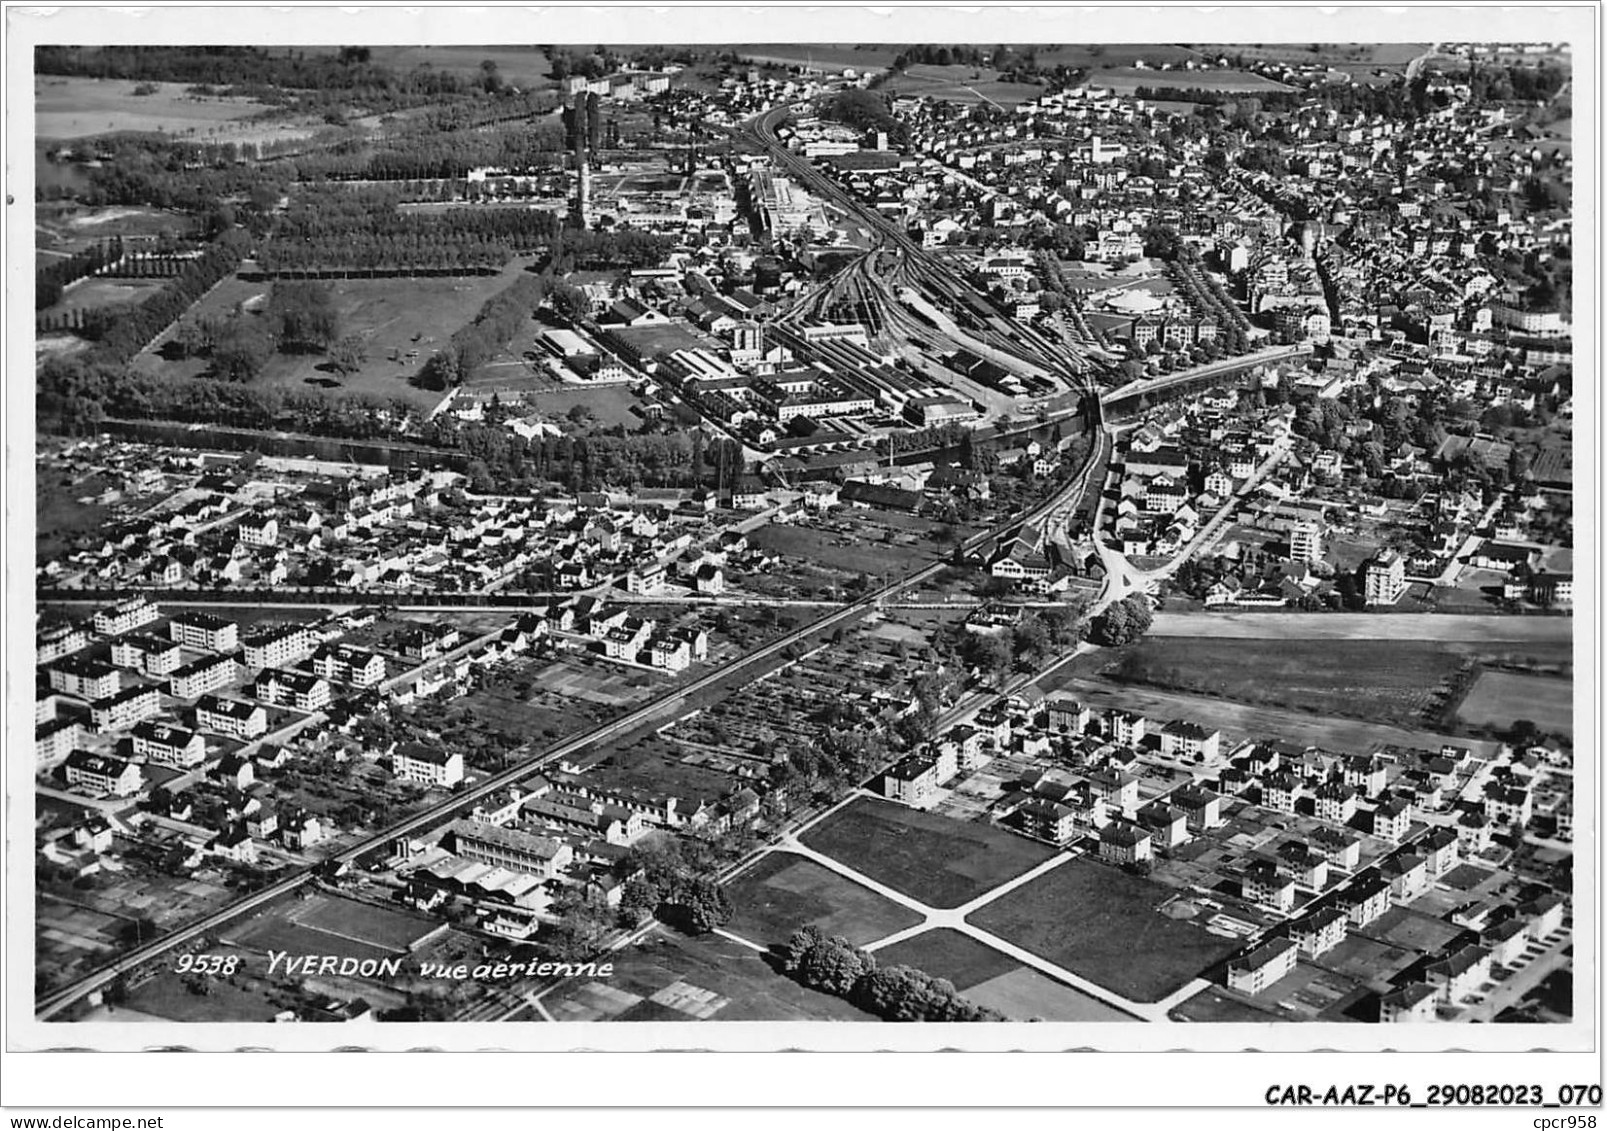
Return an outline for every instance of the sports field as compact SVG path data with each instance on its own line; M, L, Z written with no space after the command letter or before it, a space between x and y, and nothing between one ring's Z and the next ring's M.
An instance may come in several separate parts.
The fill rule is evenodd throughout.
M1168 996L1234 950L1236 943L1160 913L1157 908L1174 894L1171 889L1112 867L1079 858L1052 870L981 908L966 920L1091 981L1135 1001L1156 1001Z
M285 952L296 956L313 954L374 960L404 953L439 926L430 920L349 900L317 894L305 900L296 900L278 904L235 927L224 936L226 940L251 950Z
M951 909L966 903L1055 855L1051 849L996 828L918 811L877 799L861 797L803 835L802 843L928 906Z
M1573 735L1573 680L1494 671L1487 671L1480 674L1473 687L1457 709L1457 716L1468 723L1505 728L1520 719L1532 720L1543 731Z
M773 946L785 943L798 928L813 924L828 936L842 936L858 947L919 923L920 916L808 859L785 852L774 852L726 888L737 913L725 929L760 945Z

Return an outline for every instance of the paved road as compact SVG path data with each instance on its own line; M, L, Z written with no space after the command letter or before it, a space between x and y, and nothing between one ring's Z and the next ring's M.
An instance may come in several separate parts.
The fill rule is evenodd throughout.
M922 916L923 922L917 926L896 932L868 945L865 949L872 952L928 930L945 928L957 931L1100 1001L1140 1019L1164 1022L1166 1010L1161 1004L1136 1003L965 921L966 917L1011 890L1075 858L1074 854L1062 852L1027 872L958 908L940 909L922 903L800 843L795 836L788 836L769 848L770 853L783 852L808 859ZM756 946L746 939L735 938L745 945Z
M1140 396L1147 393L1160 392L1179 385L1213 376L1221 376L1235 371L1310 353L1312 348L1309 344L1272 347L1251 353L1156 377L1136 380L1101 393L1101 402L1107 405Z
M1169 612L1156 613L1150 632L1151 636L1291 640L1349 640L1382 639L1403 641L1565 643L1573 640L1574 618L1562 616L1521 616L1415 613Z

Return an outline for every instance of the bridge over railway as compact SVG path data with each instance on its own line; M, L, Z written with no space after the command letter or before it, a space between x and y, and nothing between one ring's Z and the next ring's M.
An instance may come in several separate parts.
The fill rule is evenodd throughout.
M1101 393L1100 400L1107 420L1120 419L1152 404L1171 399L1200 386L1214 384L1257 367L1308 355L1313 351L1309 342L1269 348L1158 377L1136 380Z

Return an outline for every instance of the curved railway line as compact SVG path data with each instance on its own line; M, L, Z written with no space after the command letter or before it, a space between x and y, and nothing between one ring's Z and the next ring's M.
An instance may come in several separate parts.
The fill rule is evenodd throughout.
M83 976L36 999L35 1017L46 1021L121 976L248 913L287 896L333 870L348 866L413 834L440 826L485 798L536 773L555 762L629 732L684 703L688 698L776 657L807 638L852 621L908 589L924 584L948 565L946 556L716 669L695 678L605 724L561 742L389 826L328 857L317 866L303 868L151 942L141 945ZM1069 483L1025 513L977 534L961 545L966 555L974 554L1011 536L1026 524L1037 522L1064 508L1068 500L1080 498L1109 436L1100 428L1087 462Z

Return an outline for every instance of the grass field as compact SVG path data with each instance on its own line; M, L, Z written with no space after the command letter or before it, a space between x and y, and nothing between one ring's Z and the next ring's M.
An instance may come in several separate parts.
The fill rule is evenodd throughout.
M1045 91L1036 85L1001 82L992 69L967 66L942 66L918 64L889 79L884 88L897 96L927 97L962 104L984 103L1010 108L1037 97Z
M1163 611L1156 615L1149 635L1157 637L1202 637L1314 642L1321 640L1354 641L1360 640L1462 643L1493 645L1509 642L1528 646L1559 645L1571 648L1573 625L1569 617L1511 616L1432 613L1346 613L1184 612Z
M1497 744L1422 728L1392 725L1364 719L1342 718L1276 707L1252 706L1217 698L1097 680L1080 679L1064 670L1040 684L1046 692L1062 689L1096 709L1112 707L1139 712L1154 720L1184 719L1224 732L1224 742L1246 737L1278 738L1329 749L1363 751L1385 743L1436 749L1443 743L1455 741L1488 756Z
M183 214L145 207L114 207L88 208L74 203L42 202L36 206L35 225L36 248L71 254L110 237L167 236L179 237L193 231L196 225L193 219Z
M539 386L525 391L528 403L546 418L553 419L567 433L576 432L576 426L567 419L576 406L584 406L591 414L587 427L603 430L620 424L632 432L641 425L644 419L640 399L626 385L614 385L595 388L580 388L556 385L544 380ZM497 386L499 381L493 370L471 383L470 387Z
M256 993L221 979L210 979L207 994L192 993L185 985L182 976L166 971L137 988L129 995L126 1008L169 1021L229 1023L250 1022L271 1022L277 1011L261 993Z
M329 283L338 315L341 334L355 334L365 341L366 360L355 373L343 377L319 367L327 364L325 355L275 355L254 382L261 387L280 387L297 392L320 389L404 398L423 406L433 406L443 394L412 384L432 352L443 347L454 332L472 320L489 298L509 285L523 267L515 263L496 276L452 278L404 278L365 280L336 280ZM271 294L271 282L254 283L234 278L223 282L187 313L186 317L226 316L242 303ZM201 360L167 361L156 350L147 350L136 362L142 369L190 376L205 372L207 363ZM393 350L404 354L415 349L419 355L414 361L390 360Z
M1235 943L1159 913L1156 908L1174 894L1170 888L1079 858L1054 869L1003 896L967 918L970 922L1125 997L1138 1001L1155 1001L1167 996L1235 949Z
M1195 44L1196 50L1211 56L1242 57L1247 60L1284 62L1294 65L1307 64L1365 66L1402 66L1431 46L1425 43L1356 43L1334 44L1289 43L1285 44Z
M156 93L134 96L134 81L76 77L40 76L35 79L35 133L42 138L68 140L116 132L162 132L170 135L222 140L238 140L246 133L288 137L309 134L312 130L287 123L237 125L267 109L264 104L246 99L212 97L200 98L186 94L186 83L156 83Z
M750 542L769 553L794 557L818 566L857 575L862 572L876 578L885 573L896 576L911 568L913 556L907 547L867 541L864 537L836 534L812 528L771 523L750 534Z
M728 893L737 912L726 929L759 945L772 946L785 943L797 929L813 923L828 936L842 936L859 947L920 922L920 916L806 858L783 852L774 852L727 887Z
M1468 723L1503 728L1522 718L1534 721L1543 731L1573 735L1573 680L1494 671L1482 672L1457 710L1457 716Z
M978 985L1022 968L1018 962L963 933L949 928L935 928L874 952L880 966L907 965L951 982L963 993Z
M225 937L240 946L260 951L284 951L294 955L325 954L373 960L406 952L409 946L436 928L432 921L362 903L319 895L304 901L283 902L231 929Z
M971 988L963 995L977 1004L994 1008L1016 1021L1077 1022L1133 1022L1135 1017L1060 983L1032 968L1023 966Z
M63 552L73 537L101 528L109 511L105 507L77 502L79 498L95 495L107 484L93 480L81 480L64 487L56 476L41 476L36 479L36 557L41 562L48 561Z
M1455 673L1464 660L1450 645L1408 641L1281 641L1272 649L1265 641L1194 638L1151 639L1125 649L1100 672L1102 677L1124 683L1165 688L1255 704L1398 724L1417 723L1431 704L1435 687Z
M1293 90L1290 86L1254 73L1226 70L1187 71L1183 70L1161 71L1133 68L1114 68L1098 71L1090 77L1090 84L1121 94L1130 94L1140 87L1181 89L1197 89L1230 93L1247 93Z
M392 950L408 950L422 938L436 929L437 924L429 919L352 900L313 897L291 913L301 925L324 932L336 932Z
M1152 43L1148 44L1068 44L1038 49L1034 54L1040 66L1060 65L1097 71L1117 67L1127 67L1140 60L1152 66L1170 62L1176 63L1199 58L1198 52L1181 45Z
M557 89L555 81L549 77L551 65L537 47L453 45L432 46L376 46L371 48L373 64L404 72L423 67L464 77L480 76L482 62L493 61L501 78L523 90Z
M49 316L82 309L127 307L136 304L162 288L166 281L158 278L137 279L86 278L65 289L60 301L40 313Z
M870 798L858 799L803 835L803 843L927 905L940 908L958 907L1053 856L1049 848L987 826L959 821Z
M557 1021L648 1020L790 1021L872 1021L873 1017L837 997L805 989L771 968L759 953L718 935L689 938L658 930L641 943L612 954L613 977L564 987L542 1000L545 1008Z
M724 49L736 52L739 56L761 62L771 62L786 66L808 66L829 71L853 68L861 72L885 69L903 49L897 45L877 44L854 45L844 44L734 44Z

